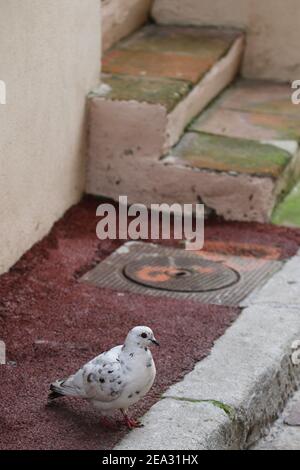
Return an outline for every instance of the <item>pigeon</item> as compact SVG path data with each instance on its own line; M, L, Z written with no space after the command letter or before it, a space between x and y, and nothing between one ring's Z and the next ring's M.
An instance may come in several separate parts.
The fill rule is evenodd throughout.
M128 408L137 402L148 393L154 382L156 374L156 367L150 349L153 344L159 346L151 329L145 326L137 326L128 333L124 345L117 346L99 355L87 363L73 375L63 380L58 380L50 385L49 401L62 397L78 397L90 401L104 416L115 410L121 410L126 425L130 429L142 426L139 422L129 417Z

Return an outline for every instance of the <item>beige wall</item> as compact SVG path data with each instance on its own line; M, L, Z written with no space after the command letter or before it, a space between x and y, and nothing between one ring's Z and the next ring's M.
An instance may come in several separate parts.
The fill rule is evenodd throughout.
M166 23L179 23L232 26L245 28L247 32L247 46L243 70L243 74L248 77L268 78L275 80L294 80L300 78L300 0L155 0L153 11L153 16L157 22Z
M0 272L4 272L35 242L45 235L54 223L82 194L84 179L84 145L85 101L86 94L98 83L100 68L100 0L0 0L0 80L6 81L7 93L7 105L0 105Z
M120 39L126 36L146 22L150 11L153 0L101 0L102 6L102 30L103 50L107 50L109 48Z

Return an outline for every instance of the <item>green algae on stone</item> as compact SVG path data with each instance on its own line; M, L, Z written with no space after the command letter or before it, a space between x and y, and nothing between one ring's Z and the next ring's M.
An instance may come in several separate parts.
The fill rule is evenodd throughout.
M164 396L160 398L163 399L172 399L178 401L182 401L192 403L208 403L224 411L229 417L229 418L233 419L235 415L235 411L234 408L220 401L212 399L196 399L184 397L168 396Z
M107 99L123 101L129 101L134 100L140 102L146 102L150 104L160 104L166 107L167 111L169 112L188 94L192 87L192 85L188 82L177 80L144 78L112 75L114 76L103 76L103 82L111 88L111 91L105 94L105 98Z
M293 227L300 227L300 182L299 181L295 187L292 190L285 198L276 208L272 216L272 222L277 225L281 225Z
M247 174L263 176L269 176L276 178L281 174L291 159L291 155L287 152L272 145L260 143L252 140L233 138L209 134L192 132L187 132L179 143L171 152L171 154L180 158L195 168L226 172L234 172L242 174Z

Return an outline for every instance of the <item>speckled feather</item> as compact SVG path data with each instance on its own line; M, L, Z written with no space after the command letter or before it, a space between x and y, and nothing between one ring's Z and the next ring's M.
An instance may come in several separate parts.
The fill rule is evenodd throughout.
M136 327L129 332L124 345L117 346L108 351L101 354L90 361L86 364L73 375L64 380L57 381L51 385L52 396L50 393L50 398L57 398L60 396L74 396L89 400L99 409L104 412L120 409L127 410L128 407L140 400L149 391L153 384L156 374L156 370L149 345L156 341L152 331L146 327ZM147 334L146 338L140 336Z

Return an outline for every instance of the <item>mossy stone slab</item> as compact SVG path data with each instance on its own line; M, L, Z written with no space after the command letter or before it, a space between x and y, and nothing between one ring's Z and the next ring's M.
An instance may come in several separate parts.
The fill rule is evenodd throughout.
M259 143L251 140L231 138L201 133L187 132L176 147L172 150L171 154L183 160L194 168L226 172L235 172L239 174L247 174L277 178L280 176L291 159L291 155L287 152L271 145Z
M189 92L191 88L190 83L178 80L160 79L154 79L125 76L113 76L103 75L103 83L108 84L111 90L105 94L105 98L107 99L123 101L129 101L134 100L140 102L146 102L150 104L160 104L166 108L169 113Z
M276 208L274 212L272 217L272 221L274 224L295 227L300 227L300 181L298 183L279 205Z

